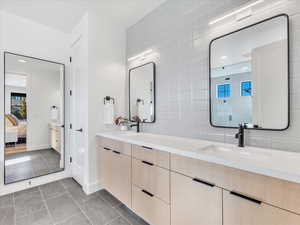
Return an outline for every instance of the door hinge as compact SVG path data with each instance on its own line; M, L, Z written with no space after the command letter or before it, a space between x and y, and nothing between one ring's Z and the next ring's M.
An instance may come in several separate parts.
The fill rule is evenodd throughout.
M70 96L72 96L73 92L72 94L72 90L70 90Z
M68 58L70 59L70 64L72 61L72 57Z
M72 157L70 157L70 163L72 163Z
M71 123L70 125L70 129L74 128L73 127Z

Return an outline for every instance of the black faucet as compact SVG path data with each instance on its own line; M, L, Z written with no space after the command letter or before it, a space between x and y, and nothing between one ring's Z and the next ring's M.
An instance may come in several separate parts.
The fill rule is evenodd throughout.
M245 124L239 124L239 128L238 132L235 136L236 139L238 139L238 147L245 147L245 142L244 140L245 136L244 132L246 128L247 130L247 125Z
M131 128L136 126L137 128L136 132L137 131L138 134L140 131L140 121L138 118L136 121L136 124L131 124L130 126Z

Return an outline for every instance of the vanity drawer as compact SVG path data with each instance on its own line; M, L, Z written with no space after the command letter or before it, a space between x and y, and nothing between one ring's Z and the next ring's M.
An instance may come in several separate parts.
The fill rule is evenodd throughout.
M241 170L228 167L191 158L180 156L175 154L171 154L171 170L194 178L198 178L214 184L228 190L237 192L275 206L300 214L300 184L290 182Z
M170 154L167 152L165 152L153 149L146 146L144 146L132 145L132 151L133 157L134 157L143 161L146 161L153 164L163 168L168 169L170 168Z
M257 202L253 202L246 199L233 194L227 191L223 191L223 224L226 225L296 225L300 224L300 216L279 208L271 206L267 204Z
M157 225L170 225L170 206L164 202L154 196L146 190L141 189L133 185L132 196L132 207L133 211L139 215L141 217L147 222L150 224Z
M132 180L133 184L143 189L147 190L158 198L162 200L167 203L171 202L170 201L170 171L154 165L150 163L141 161L133 158L132 163Z
M98 149L102 147L105 148L107 148L111 150L119 152L123 154L131 156L131 144L126 143L122 142L107 138L99 137L97 139L97 147Z

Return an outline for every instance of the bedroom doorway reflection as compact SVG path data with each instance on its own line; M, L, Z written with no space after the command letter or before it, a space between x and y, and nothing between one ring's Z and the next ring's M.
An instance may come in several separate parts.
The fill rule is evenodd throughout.
M7 74L6 91L9 99L8 99L6 107L5 124L6 128L5 145L5 155L15 154L21 152L26 152L26 148L27 120L26 94L26 76L20 75L15 75L9 74L8 76Z
M5 52L5 114L5 148L4 152L5 158L5 184L13 183L57 172L64 170L64 89L64 71L65 69L63 64L26 56Z

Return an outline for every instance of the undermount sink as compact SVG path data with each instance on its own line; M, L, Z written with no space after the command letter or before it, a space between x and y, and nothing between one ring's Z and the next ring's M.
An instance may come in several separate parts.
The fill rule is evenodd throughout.
M131 132L130 131L128 132L121 133L122 136L139 136L143 133Z
M225 146L214 145L210 145L202 149L204 153L217 155L228 156L232 156L233 154L237 156L244 157L259 157L264 156L264 153L262 153L254 151L250 151L250 150L246 148L242 148L232 147L232 148Z

